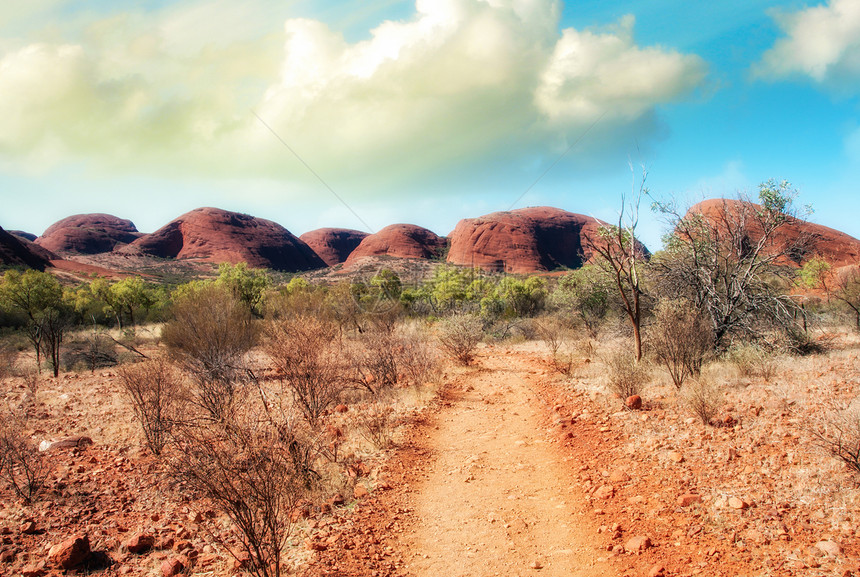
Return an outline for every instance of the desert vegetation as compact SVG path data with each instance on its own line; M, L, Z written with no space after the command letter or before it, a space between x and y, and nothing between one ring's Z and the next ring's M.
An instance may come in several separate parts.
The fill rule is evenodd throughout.
M93 550L77 567L95 571L109 561L125 564L131 574L198 572L275 577L313 565L309 558L389 544L347 532L347 508L385 490L384 465L414 445L413 431L434 431L424 418L480 385L481 406L491 407L517 382L545 404L550 440L570 452L577 493L597 510L623 520L603 527L605 557L632 560L620 536L632 528L653 533L659 560L665 547L677 547L699 563L779 569L788 562L830 569L860 551L851 521L858 509L858 347L856 266L835 271L805 258L803 237L786 244L778 233L793 218L794 193L786 183L766 182L757 204L724 202L713 207L715 218L683 212L667 202L655 205L671 226L662 251L650 255L634 241L639 202L649 193L637 185L616 224L603 227L590 241L594 257L583 267L556 275L506 275L441 264L412 279L383 266L368 277L317 283L302 277L280 278L244 265L222 265L207 278L157 286L139 277L71 283L44 272L8 270L0 283L2 310L0 428L0 526L29 527L20 547L4 543L4 564L17 571L48 566L36 537L59 543L64 523L88 534ZM790 558L794 543L825 552ZM401 502L380 500L382 512L406 511ZM391 575L381 548L375 569ZM830 518L814 514L825 503L835 504ZM104 489L95 489L98 475L110 477ZM373 522L393 529L395 522L377 518ZM111 523L100 534L91 528L100 522ZM419 482L403 467L400 479ZM140 531L115 530L134 522ZM157 558L136 553L159 550Z

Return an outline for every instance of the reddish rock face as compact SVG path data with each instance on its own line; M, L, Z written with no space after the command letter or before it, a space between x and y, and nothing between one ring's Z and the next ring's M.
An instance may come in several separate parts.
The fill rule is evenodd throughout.
M779 228L772 244L773 250L780 251L785 247L799 244L803 248L793 252L789 261L781 263L800 267L810 260L817 257L825 260L834 268L860 263L860 240L832 228L795 218L789 217L787 222ZM725 215L736 215L746 211L751 214L762 209L758 204L732 199L709 199L694 205L687 214L699 213L717 223ZM752 235L760 233L760 229L751 226Z
M248 263L251 267L261 267L290 272L309 270L326 267L324 261L306 244L277 223L248 215L211 208L200 208L185 214L153 233L142 237L130 245L118 251L122 253L140 253L163 258L198 259L210 262Z
M68 217L57 222L49 227L42 236L37 238L35 242L41 246L53 252L69 252L83 254L98 254L112 251L118 245L124 245L132 242L141 236L132 221L105 214L82 214Z
M39 270L43 270L50 266L48 255L35 250L36 246L29 242L18 238L0 228L0 264L7 266L23 266ZM34 249L28 248L28 244L32 245Z
M447 261L453 264L514 273L529 273L549 271L563 267L579 268L593 256L585 243L586 236L596 234L599 227L606 224L593 218L550 207L534 207L490 214L477 218L461 220L450 235L451 244Z
M429 230L415 225L405 224L395 224L386 227L374 234L370 235L363 239L346 260L348 265L363 257L384 255L403 258L431 259L441 256L447 244L446 239L437 235Z
M334 228L321 228L302 234L299 238L309 246L329 267L345 262L349 256L368 234L357 230Z

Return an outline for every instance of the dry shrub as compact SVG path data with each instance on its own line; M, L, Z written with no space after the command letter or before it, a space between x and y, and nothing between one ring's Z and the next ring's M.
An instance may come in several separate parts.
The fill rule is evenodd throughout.
M168 362L161 358L121 367L118 372L122 388L129 398L136 417L142 428L147 446L153 454L160 455L168 439L171 428L177 417L177 410L182 390L181 378Z
M860 397L849 403L832 401L829 407L813 426L811 431L820 447L847 465L854 474L860 475Z
M396 326L389 327L373 325L358 337L351 348L353 366L358 370L359 384L376 397L397 385L410 385L416 388L438 379L441 372L441 368L436 350L428 340L425 333L414 327Z
M624 347L616 347L611 351L604 361L606 365L606 381L609 389L623 400L634 395L640 395L644 386L650 379L649 371L644 363L636 362L632 351Z
M568 375L571 373L573 365L573 354L564 350L566 343L566 329L562 323L557 319L549 317L536 320L533 324L536 332L547 347L551 355L551 361L554 369L563 374Z
M13 372L13 368L17 353L11 345L5 342L0 342L0 379L10 376Z
M0 478L21 498L26 502L31 502L42 489L51 471L51 463L38 449L34 441L25 434L26 424L24 420L10 413L0 415Z
M227 416L232 407L237 382L245 375L244 357L256 341L258 332L249 308L228 289L214 284L204 284L187 292L178 298L172 310L173 317L162 329L162 339L173 359L191 376L195 385L193 401L207 411L213 420L221 420Z
M726 360L736 366L743 377L759 377L769 382L775 375L777 368L773 353L766 350L761 346L754 343L743 342L734 344L726 351L725 356Z
M354 372L339 335L339 328L335 322L321 317L302 314L297 314L270 321L267 326L264 347L274 366L282 378L282 384L288 389L306 421L315 429L326 411L337 402L344 391L355 381Z
M459 315L446 318L439 323L438 341L443 350L453 358L464 365L469 365L473 361L475 349L483 337L483 323L479 318L473 315Z
M377 401L358 407L356 421L360 433L366 440L370 442L378 449L385 449L391 446L392 442L393 417L394 413L393 408L389 405Z
M688 381L682 390L682 403L701 420L703 424L709 425L716 416L722 404L723 398L717 385L710 379L702 377Z
M192 498L206 498L232 521L241 551L236 551L233 538L213 529L212 536L237 559L248 556L250 572L259 577L279 577L285 570L280 557L288 545L292 528L291 515L298 501L307 494L306 472L296 465L297 457L301 460L304 446L291 431L288 423L278 423L254 415L201 427L182 426L176 429L177 450L170 461L171 471L175 479L192 491Z
M418 388L429 383L434 383L440 380L442 371L441 364L437 350L433 343L428 339L426 331L413 327L402 327L399 332L400 344L398 351L400 378L406 384Z
M683 299L665 299L657 305L653 322L648 331L648 341L658 362L666 368L676 388L680 389L687 378L701 374L702 364L714 347L713 331L705 317L698 312L692 303Z

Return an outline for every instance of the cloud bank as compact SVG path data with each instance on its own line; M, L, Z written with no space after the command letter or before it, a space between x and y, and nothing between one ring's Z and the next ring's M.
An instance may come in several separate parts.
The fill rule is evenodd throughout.
M239 4L219 0L180 4L154 12L128 11L97 15L78 13L59 42L52 33L12 35L6 26L0 33L0 108L6 117L0 125L0 161L7 167L38 167L78 160L105 171L154 171L208 176L289 178L305 171L250 112L254 111L319 172L358 179L408 178L517 151L531 155L549 153L549 143L572 140L598 117L617 129L654 113L655 107L687 97L704 79L707 67L699 57L657 46L641 47L634 42L632 16L605 30L559 29L560 3L548 0L416 0L414 16L406 20L386 21L370 31L366 39L350 43L324 22L305 18L271 22L262 3Z
M820 84L837 91L855 94L860 93L860 3L855 0L831 0L830 2L791 13L777 14L776 19L785 36L777 41L753 70L760 76L772 79L781 79L799 76L805 76Z

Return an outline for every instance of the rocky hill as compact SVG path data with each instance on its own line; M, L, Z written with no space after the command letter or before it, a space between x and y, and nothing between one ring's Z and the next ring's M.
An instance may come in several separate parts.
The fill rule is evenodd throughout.
M446 239L437 235L428 229L409 224L396 224L385 227L376 233L365 237L346 260L346 264L350 265L365 257L383 256L424 259L438 258L442 256L447 245Z
M226 262L234 263L245 262L254 267L260 267L289 272L305 271L325 267L325 262L306 244L277 223L248 215L208 207L193 210L177 218L152 234L145 235L118 251L123 254L141 254L170 259L192 259L215 263Z
M37 244L55 253L99 254L112 251L115 247L129 244L141 236L137 229L132 221L107 214L81 214L65 218L48 227L42 235L34 240Z
M333 266L345 262L349 256L369 234L361 231L339 228L321 228L302 234L299 238L304 242L324 261L327 266Z
M561 268L578 268L590 259L592 254L585 240L586 236L596 234L599 227L606 224L593 218L550 207L533 207L489 214L481 217L461 220L450 235L450 249L446 260L452 264L513 273L529 273L555 270Z
M32 250L25 244L28 242L21 239L0 228L0 265L5 266L21 266L41 270L51 266L49 258Z

